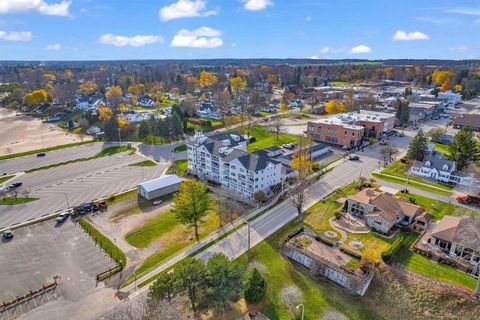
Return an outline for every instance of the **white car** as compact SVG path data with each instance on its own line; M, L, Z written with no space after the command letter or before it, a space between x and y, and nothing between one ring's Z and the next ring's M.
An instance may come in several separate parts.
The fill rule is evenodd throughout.
M164 201L162 200L155 200L157 201L153 201L153 205L158 205L162 203Z

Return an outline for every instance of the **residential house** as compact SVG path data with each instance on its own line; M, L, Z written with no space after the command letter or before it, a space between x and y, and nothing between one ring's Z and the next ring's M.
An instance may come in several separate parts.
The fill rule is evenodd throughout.
M348 197L347 202L348 204L347 213L365 220L367 225L372 229L383 234L391 234L394 227L409 226L423 213L423 208L419 206L402 199L397 198L390 194L373 188L365 188L356 194Z
M147 97L142 97L138 99L138 105L143 106L141 107L151 108L155 107L155 102L151 99Z
M410 174L420 177L435 180L440 182L464 185L471 185L473 182L473 177L469 175L456 171L456 165L455 161L439 158L432 156L428 156L422 161L414 161L412 165L410 170Z
M459 264L459 268L463 267L464 271L472 273L478 276L478 268L480 261L480 217L459 217L446 215L440 220L431 224L422 238L420 244L443 253L443 257L447 259L451 259Z
M453 121L453 127L457 129L462 129L460 128L466 127L470 128L474 131L480 132L480 114L464 114L462 116L458 117L456 117Z
M447 100L449 104L454 105L455 105L461 102L462 96L460 93L455 93L450 90L449 90L445 92L439 92L437 98Z
M266 194L270 193L270 188L280 183L281 179L282 165L278 162L261 153L250 153L246 151L247 145L246 139L239 132L224 132L205 137L199 131L195 135L195 141L188 143L188 173L198 176L200 179L212 181L222 185L222 187L234 193L239 194L247 198L252 198L256 192L261 191L265 192Z
M94 135L98 135L96 134L102 133L102 129L96 126L92 126L88 129L86 130L87 134Z
M76 108L80 110L90 110L95 109L100 105L105 105L105 104L102 99L97 98L99 97L93 96L89 96L81 95L76 98Z

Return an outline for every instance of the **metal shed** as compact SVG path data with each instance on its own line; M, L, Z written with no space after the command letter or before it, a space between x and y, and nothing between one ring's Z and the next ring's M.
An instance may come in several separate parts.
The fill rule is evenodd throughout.
M177 192L182 181L177 175L166 175L159 178L144 182L138 185L138 191L139 195L148 200L150 200L175 192Z

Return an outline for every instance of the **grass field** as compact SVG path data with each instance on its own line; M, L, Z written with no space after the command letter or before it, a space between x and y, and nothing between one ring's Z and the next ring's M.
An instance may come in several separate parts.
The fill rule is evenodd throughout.
M443 153L447 158L450 154L450 150L449 145L442 144L436 143L435 144L435 151Z
M68 148L85 144L92 143L92 141L84 141L82 142L73 143L52 147L39 149L20 153L17 153L9 155L0 156L0 160L3 160L15 158L39 153L53 151Z
M0 184L1 184L9 180L14 177L14 175L10 175L8 176L0 176Z
M414 181L410 180L409 185L409 187L417 188L426 191L446 196L450 196L452 193L451 191L440 189L430 187L427 185L420 184ZM375 173L371 173L372 176L378 179L387 181L398 184L402 186L406 183L404 179L397 177L386 176L381 174Z
M17 205L26 203L38 200L38 198L20 197L8 197L4 198L0 198L0 205Z
M272 320L289 319L300 319L301 311L294 307L302 302L305 307L305 319L320 319L323 314L328 311L335 311L344 315L349 319L380 319L380 317L371 310L357 297L348 294L338 286L326 281L322 281L314 277L306 270L282 256L278 251L278 247L286 235L293 232L296 228L295 224L290 224L252 249L254 265L260 265L261 271L267 282L267 291L266 296L259 304L250 306L253 309L259 310ZM289 301L284 296L285 291L291 288L297 289L301 296L297 301ZM245 254L238 259L243 265L248 266L248 256Z
M122 152L125 152L130 150L131 152L135 152L135 148L130 148L129 150L128 146L122 145L124 146L114 146L106 148L101 151L94 156L93 157L73 159L73 160L57 163L50 165L35 168L27 170L24 172L28 173L49 169L73 163L80 162L88 161L102 157L108 156Z
M107 254L122 265L122 270L125 266L127 261L125 255L110 239L105 236L95 228L94 228L92 224L85 219L80 219L79 223L87 233L91 235Z
M187 170L188 164L188 160L179 160L175 161L175 169L174 171L173 165L168 168L166 173L169 174L176 174L180 176L184 174Z
M401 178L406 179L407 177L408 165L398 160L389 165L389 166L381 171L382 174L386 174L395 176ZM429 182L428 180L428 182L424 180L419 177L412 175L410 175L410 182L426 183L428 184L448 191L453 189L453 186L439 183Z
M248 145L248 151L252 152L253 151L261 149L272 146L280 146L287 143L298 142L298 137L288 134L280 133L277 141L276 137L276 133L267 131L268 127L264 126L252 126L250 129L250 135L256 138L256 141ZM246 128L242 128L241 131L246 133Z
M173 256L180 251L195 243L193 229L189 229L185 226L176 220L172 213L164 213L148 222L140 228L133 231L135 234L125 239L130 243L134 243L138 245L148 245L154 241L158 241L162 244L162 248L154 254L147 258L139 268L134 273L140 274L165 261ZM217 213L212 212L205 217L204 222L199 229L199 234L201 239L213 232L217 230L220 224ZM168 223L172 225L161 225Z
M424 196L413 194L404 194L400 192L396 195L407 200L411 197L415 198L417 204L423 207L427 213L433 214L433 221L440 220L444 215L460 216L467 215L472 216L478 214L475 210L462 207L456 206L452 198L452 203L448 203L429 198Z
M473 277L458 271L452 267L436 263L431 260L430 259L419 254L414 253L409 249L415 239L409 239L394 257L393 260L399 263L409 270L413 272L427 277L445 282L451 283L472 289L474 289L477 281Z
M143 161L135 163L128 165L131 166L150 167L155 166L158 164L151 160L146 160L144 161Z
M174 148L174 152L176 153L180 152L187 151L187 145L185 144L178 146Z

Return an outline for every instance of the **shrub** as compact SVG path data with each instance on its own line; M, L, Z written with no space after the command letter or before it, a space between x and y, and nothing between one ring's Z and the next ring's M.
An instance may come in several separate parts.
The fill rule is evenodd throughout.
M381 253L381 257L384 262L387 262L404 246L403 241L404 240L403 236L399 235L388 249Z
M339 221L342 216L342 211L341 213L338 209L336 212L335 210L334 216L335 214L335 218L337 221L338 219Z
M267 283L259 271L255 267L247 277L244 294L245 300L250 303L257 303L262 300L265 295L267 287Z
M340 247L340 251L341 251L355 258L360 259L362 258L362 255L356 252L350 250L345 247L341 246L343 247Z
M319 163L312 163L311 166L311 170L314 171L318 171L322 168L321 167Z

